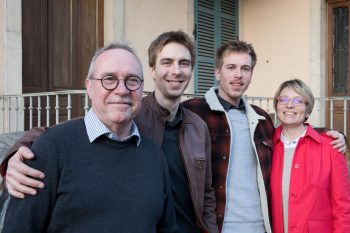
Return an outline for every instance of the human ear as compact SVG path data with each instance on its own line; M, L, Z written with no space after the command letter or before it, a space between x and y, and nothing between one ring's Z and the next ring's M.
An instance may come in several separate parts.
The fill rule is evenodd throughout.
M217 68L215 71L215 77L218 82L220 81L221 71Z

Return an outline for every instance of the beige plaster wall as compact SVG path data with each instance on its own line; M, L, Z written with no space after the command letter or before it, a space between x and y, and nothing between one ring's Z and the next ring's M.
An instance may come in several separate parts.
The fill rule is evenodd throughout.
M193 27L193 0L179 0L175 1L171 0L105 0L105 25L104 36L106 44L112 41L127 41L136 49L144 65L144 71L146 80L145 87L146 91L153 91L153 81L149 75L148 68L147 49L151 41L162 32L170 30L182 30L192 35ZM5 0L0 2L0 94L20 94L22 89L21 58L21 0ZM186 93L193 93L193 78Z
M7 64L6 70L7 90L7 94L17 94L22 93L22 33L21 4L21 0L6 0L6 18L7 16L6 23L6 66ZM16 15L18 17L12 17Z
M324 97L325 93L324 89L325 61L325 4L320 0L296 0L292 1L286 0L240 0L240 38L252 43L258 56L258 62L254 72L252 82L249 89L246 93L249 96L273 96L280 83L288 79L295 78L301 79L311 87L315 97ZM323 109L316 105L310 121L313 122L323 122L324 118Z
M258 56L258 62L254 72L252 83L247 93L248 95L261 96L272 96L280 83L284 80L292 78L299 78L309 83L310 40L310 2L303 0L266 0L262 1L258 0L242 0L240 15L240 38L248 41L253 44Z
M322 0L263 0L240 0L239 22L240 38L253 43L258 55L258 63L254 72L252 83L246 94L253 96L272 96L278 85L284 80L295 77L302 79L308 84L312 86L315 96L324 96L324 37L324 4ZM153 81L148 72L147 49L151 41L163 31L180 29L192 36L194 21L194 5L193 0L104 0L105 8L105 24L104 33L105 43L127 40L136 49L144 65L145 80L145 91L153 91ZM0 2L0 43L0 94L18 93L21 89L20 22L20 0L6 0ZM193 78L186 92L193 93ZM6 77L10 77L13 84L9 85ZM5 60L10 57L13 62ZM10 23L6 23L10 16Z
M193 21L194 17L193 12L194 5L193 0L179 0L175 1L171 0L126 0L105 0L106 20L113 15L110 9L120 9L116 11L122 14L114 17L114 26L109 21L105 26L105 41L108 42L115 40L123 41L124 40L130 43L137 52L142 61L144 66L145 86L145 91L152 91L154 88L154 83L149 73L147 51L147 49L153 39L155 39L161 32L172 30L183 30L192 36L193 26ZM186 92L189 93L193 93L193 78ZM124 13L121 13L122 9L124 9Z
M6 73L5 69L6 65L5 61L5 46L6 26L6 2L4 1L0 1L0 95L6 94L5 93L6 85L5 80L5 73Z
M124 24L125 14L124 10L125 6L125 0L104 0L104 40L105 44L112 43L110 42L117 41L123 41L125 32L124 31Z
M0 2L0 94L21 94L22 88L22 53L21 49L22 45L21 36L21 0L7 0Z

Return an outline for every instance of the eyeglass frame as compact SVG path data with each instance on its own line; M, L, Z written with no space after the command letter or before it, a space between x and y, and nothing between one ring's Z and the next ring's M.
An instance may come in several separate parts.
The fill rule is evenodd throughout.
M278 96L277 98L276 96L277 102L277 104L284 105L289 105L287 104L291 103L297 106L300 106L304 104L306 105L308 104L306 100L302 97L300 96L296 96L292 98L291 98L287 96ZM287 98L288 101L284 103L283 103L279 100L283 97L283 98ZM300 103L295 100L299 99L303 101Z
M144 81L144 79L140 77L135 75L127 76L127 77L123 79L119 78L118 77L114 75L108 74L109 75L105 75L100 78L94 78L92 77L88 79L93 80L100 80L101 84L103 88L109 91L111 91L118 87L120 81L123 80L124 82L125 87L130 91L135 91L139 89ZM112 77L116 79L115 86L112 88L106 88L102 81L104 81L106 77ZM128 78L129 80L131 78L135 78L139 79L140 82L137 88L133 89L129 89L131 88L127 85Z

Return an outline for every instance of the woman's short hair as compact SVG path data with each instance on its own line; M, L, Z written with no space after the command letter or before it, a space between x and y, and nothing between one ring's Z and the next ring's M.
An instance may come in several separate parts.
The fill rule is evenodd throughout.
M283 89L287 88L287 87L292 89L297 93L304 98L306 102L306 106L305 115L310 115L313 109L314 105L314 97L310 88L302 81L298 79L292 79L282 83L277 90L274 97L274 107L276 112L277 106L277 102L278 104L277 97L279 96ZM307 116L305 120L306 122L307 118Z

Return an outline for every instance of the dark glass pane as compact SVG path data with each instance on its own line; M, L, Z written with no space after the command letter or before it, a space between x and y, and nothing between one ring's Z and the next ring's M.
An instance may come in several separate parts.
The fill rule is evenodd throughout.
M333 94L348 94L348 78L349 72L348 68L349 64L349 52L348 54L349 48L349 7L339 7L338 8L334 8L333 13L334 22L333 43Z

